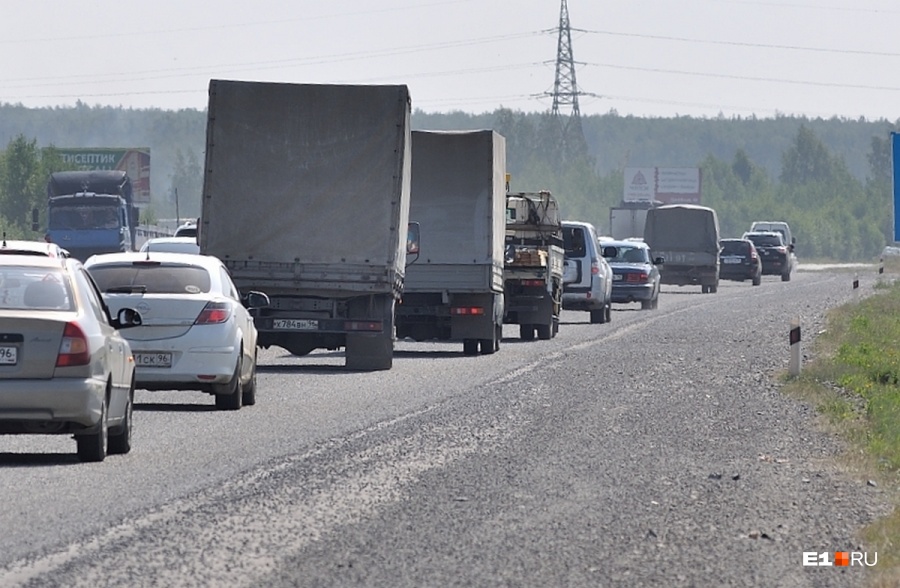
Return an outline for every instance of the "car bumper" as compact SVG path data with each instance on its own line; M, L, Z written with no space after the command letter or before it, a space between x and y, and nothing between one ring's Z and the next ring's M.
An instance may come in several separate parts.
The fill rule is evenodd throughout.
M762 273L767 275L772 274L780 274L787 273L790 267L785 260L768 259L763 261L762 266Z
M628 303L640 301L649 301L653 299L655 288L653 284L631 285L617 285L614 283L612 290L612 302L617 303Z
M224 384L232 380L239 352L238 346L193 347L178 349L163 344L159 341L130 341L133 354L142 354L172 353L171 367L153 367L137 366L135 372L136 387L144 389L202 389L211 384Z
M720 279L729 280L746 280L755 278L760 272L758 267L722 265L720 269Z
M596 310L605 307L605 302L601 296L589 292L579 293L564 293L562 297L562 307L566 310Z
M41 380L5 380L0 383L0 429L4 428L2 423L72 423L86 427L93 426L100 422L107 386L106 381L99 379L56 378Z

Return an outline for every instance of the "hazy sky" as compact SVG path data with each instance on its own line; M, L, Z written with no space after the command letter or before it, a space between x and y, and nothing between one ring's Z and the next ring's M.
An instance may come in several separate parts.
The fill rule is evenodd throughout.
M144 108L205 108L210 78L306 83L408 84L415 108L430 112L465 111L479 113L502 107L525 111L546 111L552 106L561 0L181 0L0 0L5 34L0 43L0 102L36 107L82 103ZM777 114L897 120L900 116L900 31L900 3L895 0L568 0L581 114L617 113L638 116L773 116Z

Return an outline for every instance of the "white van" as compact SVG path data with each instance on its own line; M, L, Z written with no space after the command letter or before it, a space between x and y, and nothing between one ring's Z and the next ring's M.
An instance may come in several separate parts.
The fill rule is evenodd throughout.
M792 235L788 222L778 221L755 221L748 232L776 232L781 233L784 243L788 246L790 251L793 252L795 247L795 239Z

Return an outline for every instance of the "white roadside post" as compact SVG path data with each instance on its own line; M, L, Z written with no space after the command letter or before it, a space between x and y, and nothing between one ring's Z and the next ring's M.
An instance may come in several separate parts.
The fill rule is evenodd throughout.
M800 318L795 318L791 320L790 337L790 351L789 372L790 376L795 377L800 375L800 343L801 339L800 322Z

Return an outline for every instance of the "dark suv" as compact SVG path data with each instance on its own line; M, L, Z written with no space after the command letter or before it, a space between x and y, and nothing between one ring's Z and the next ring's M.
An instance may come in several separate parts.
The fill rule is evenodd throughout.
M781 233L769 231L746 232L742 237L751 240L755 246L762 262L762 274L767 275L780 275L783 281L790 281L793 268L793 259L789 245L785 244Z
M753 241L746 239L735 239L720 239L720 279L738 281L750 280L754 286L760 285L762 272L761 260Z

